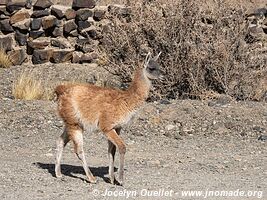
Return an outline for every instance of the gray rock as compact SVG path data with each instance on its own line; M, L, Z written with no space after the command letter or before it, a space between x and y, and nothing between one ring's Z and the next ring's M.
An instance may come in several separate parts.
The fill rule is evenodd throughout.
M83 55L83 53L78 51L74 51L73 54L72 63L80 63L81 61L81 59Z
M76 10L82 8L91 8L91 9L95 7L96 3L95 0L85 0L87 1L83 0L73 0L72 8Z
M49 0L37 0L35 4L33 5L34 9L41 9L39 10L43 9L48 8L52 5L54 4Z
M40 50L38 49L34 50L33 54L32 59L33 64L41 64L49 62L53 52L53 50L49 48Z
M6 5L7 4L7 0L0 0L0 5Z
M42 18L42 26L44 30L49 29L53 27L57 26L58 22L58 20L55 16L49 15L51 16L47 16Z
M39 18L44 16L48 16L50 13L49 9L44 9L46 10L37 10L33 11L33 12L31 16L33 18Z
M13 34L8 34L10 35L0 35L0 42L1 48L7 51L9 51L13 49Z
M0 12L1 16L3 13L3 15L10 16L10 13L6 10L6 6L4 6L0 5Z
M99 41L90 39L91 38L84 38L82 39L78 39L76 40L75 49L79 51L81 51L85 53L93 52L97 47L99 43Z
M69 7L60 5L53 5L51 8L51 14L55 16L60 19L62 19L65 15L66 11L70 8Z
M80 62L81 63L90 63L94 61L94 60L98 58L98 54L95 52L90 52L92 53L87 53L82 55Z
M30 18L30 14L28 10L26 9L22 9L20 10L14 14L10 17L10 24L14 24L18 22L22 21L26 19L29 19Z
M102 37L102 36L97 27L93 25L88 28L82 30L80 34L84 37L87 38L98 39Z
M78 30L79 32L85 29L90 27L92 24L88 21L79 21L77 22Z
M41 27L42 23L42 19L40 18L33 18L31 21L31 26L30 24L31 30L39 30Z
M20 65L25 61L27 57L26 50L23 48L17 48L19 47L16 48L13 50L9 52L8 53L8 54L11 59L12 64L15 65Z
M59 49L57 50L53 50L52 57L51 55L50 61L54 63L61 63L66 62L71 60L73 56L74 49Z
M70 20L68 21L64 24L64 28L63 29L65 34L68 34L72 31L77 29L77 24L76 26L75 20Z
M89 17L93 17L93 11L89 9L85 8L83 9L81 9L76 12L76 20L79 21L84 21L88 19Z
M22 31L28 31L30 27L31 20L30 19L26 19L22 21L20 21L12 25L13 27L21 30Z
M64 38L52 38L51 41L51 45L55 47L57 47L61 49L65 49L73 47L72 46L68 39Z
M44 36L45 33L44 30L40 30L36 31L30 31L29 33L29 37L33 39L40 38L38 37Z
M104 17L105 19L105 15L108 9L108 7L106 6L99 6L95 8L94 11L94 19L97 21L99 21L103 19Z
M8 1L6 8L8 12L13 13L14 11L19 10L25 7L26 3L26 1L17 1L19 2Z
M5 33L5 32L9 33L7 32L13 32L14 30L12 26L10 24L10 20L8 19L3 19L5 20L0 20L0 30Z
M45 37L40 37L40 38L33 40L29 40L28 43L28 48L35 49L33 50L38 49L45 49L50 43L50 39Z
M63 27L54 27L56 28L52 31L52 35L55 37L62 37L64 35L63 32Z
M66 10L65 15L65 16L67 20L74 19L75 19L76 15L76 11L70 8Z
M27 44L28 34L24 34L17 30L15 33L15 39L20 46L25 46Z

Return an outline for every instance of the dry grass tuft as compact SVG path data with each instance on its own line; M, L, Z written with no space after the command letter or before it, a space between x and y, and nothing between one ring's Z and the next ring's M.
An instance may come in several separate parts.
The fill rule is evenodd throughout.
M35 78L35 74L31 71L23 71L25 72L21 73L17 80L14 83L12 89L12 93L15 98L15 99L34 100L52 100L54 96L53 91L52 89L48 88L45 87L43 82Z
M11 66L12 64L11 60L10 59L10 58L3 49L0 49L0 68L7 68Z

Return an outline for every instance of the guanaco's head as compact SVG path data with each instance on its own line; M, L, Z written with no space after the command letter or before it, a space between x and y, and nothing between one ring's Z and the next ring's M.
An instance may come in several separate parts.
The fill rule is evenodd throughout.
M155 79L157 79L161 77L162 75L162 71L160 70L160 66L157 61L161 53L161 51L158 55L152 58L151 53L148 53L145 60L144 67L145 74L150 80Z

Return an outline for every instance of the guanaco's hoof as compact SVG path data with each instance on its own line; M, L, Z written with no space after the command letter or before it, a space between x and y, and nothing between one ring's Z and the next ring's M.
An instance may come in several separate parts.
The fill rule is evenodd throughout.
M61 178L62 177L62 173L56 173L55 172L56 178Z
M97 178L95 177L91 177L89 180L90 183L95 184L97 183Z

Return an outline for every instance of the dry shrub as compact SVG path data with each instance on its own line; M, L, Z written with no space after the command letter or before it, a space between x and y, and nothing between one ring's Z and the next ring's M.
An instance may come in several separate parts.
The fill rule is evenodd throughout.
M49 100L53 99L54 95L53 96L53 91L51 88L45 87L45 84L41 81L36 78L35 74L31 71L25 71L20 74L20 75L17 80L13 83L12 92L13 95L15 99L34 100Z
M253 59L258 52L252 51L246 42L249 34L245 18L245 11L241 8L231 7L223 1L215 0L212 8L203 9L193 0L186 0L174 1L170 0L164 4L157 1L140 0L131 4L131 14L123 18L119 16L112 16L108 17L112 20L112 25L109 30L104 35L101 51L103 56L102 60L108 61L107 69L114 74L118 75L124 83L128 83L131 79L131 73L136 66L140 65L148 51L157 52L162 52L160 59L161 64L165 73L165 81L155 81L151 99L167 98L173 99L180 98L198 98L204 95L209 91L221 94L227 94L232 96L237 99L253 99L259 83L266 74L266 62L263 58ZM259 92L263 95L266 91Z
M5 50L1 49L0 50L0 68L7 68L11 66L12 65L11 61L9 57L6 53Z

